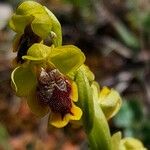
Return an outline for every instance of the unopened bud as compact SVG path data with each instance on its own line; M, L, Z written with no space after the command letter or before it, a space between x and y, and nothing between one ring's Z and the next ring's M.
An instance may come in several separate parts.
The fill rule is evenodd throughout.
M114 116L119 110L121 106L122 102L121 98L119 94L116 90L107 88L108 87L104 87L100 92L99 97L99 102L102 109L107 119L108 120Z

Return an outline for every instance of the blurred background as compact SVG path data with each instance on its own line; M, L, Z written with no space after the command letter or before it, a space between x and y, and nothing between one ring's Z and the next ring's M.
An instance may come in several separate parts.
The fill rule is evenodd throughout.
M67 0L38 0L41 4L45 5L56 15L62 26L63 38L63 44L73 44L79 47L86 54L86 63L94 73L101 87L104 86L108 86L114 88L119 91L123 99L123 104L120 111L109 123L112 134L118 130L122 131L123 136L130 136L138 138L143 141L146 147L150 149L150 1L148 0ZM87 150L88 146L86 136L81 126L76 127L69 125L63 129L56 129L51 127L47 128L46 118L38 119L29 109L25 101L15 96L10 86L10 75L13 68L11 62L16 54L12 54L12 41L15 33L8 28L8 20L17 6L23 0L0 0L0 150L73 150Z

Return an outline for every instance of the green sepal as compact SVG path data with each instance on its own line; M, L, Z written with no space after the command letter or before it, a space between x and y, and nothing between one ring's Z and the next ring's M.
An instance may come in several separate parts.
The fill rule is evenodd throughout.
M9 23L11 28L16 32L19 33L23 33L25 28L28 24L31 24L31 29L32 27L33 32L44 39L49 36L51 32L52 22L52 21L44 7L38 3L33 1L25 1L27 2L23 2L17 9L16 12L12 17Z
M91 87L92 87L93 94L94 110L94 114L93 127L91 131L88 135L89 142L90 144L91 150L112 150L111 147L111 138L108 124L104 114L103 113L103 112L99 106L98 101L98 95L99 91L97 85L96 86L94 81Z
M50 112L50 111L49 107L45 105L41 105L38 99L37 98L35 90L33 90L27 98L27 103L31 111L38 117L42 118L43 117Z
M94 115L94 110L93 103L92 90L90 86L89 82L84 72L83 72L80 68L77 72L75 79L76 85L77 83L78 91L78 97L79 101L78 99L79 106L82 110L83 112L83 116L82 118L84 127L87 134L89 134L90 133L92 129L94 124L93 125Z
M46 58L49 54L51 51L51 47L49 47L43 44L37 43L35 44L34 44L28 49L27 53L28 54L24 56L21 58L26 59L32 61L40 61L46 59Z
M16 11L16 14L22 15L29 14L35 14L39 13L37 14L44 13L45 12L42 5L34 1L26 1L22 3L21 2L21 6L20 4Z
M17 96L23 97L28 96L30 92L34 89L35 89L37 82L36 76L35 75L31 69L30 66L20 66L16 68L15 68L12 73L11 76L11 81L12 87L14 90Z
M48 15L44 13L45 14L34 14L35 19L33 20L31 24L31 29L32 27L33 32L44 39L48 37L50 35L52 26L52 21Z
M18 33L22 33L23 35L25 27L29 24L31 23L34 18L33 16L29 15L18 15L14 14L9 22L9 25L11 29Z
M51 30L56 34L56 37L52 37L53 44L57 47L57 46L61 46L62 44L62 34L61 25L58 20L52 12L44 6L43 6L46 11L51 19L52 21L52 26Z
M71 45L66 45L68 46L64 46L53 48L48 58L48 60L54 64L56 68L58 68L62 73L66 74L77 69L84 63L85 59L85 57L81 50L75 46Z

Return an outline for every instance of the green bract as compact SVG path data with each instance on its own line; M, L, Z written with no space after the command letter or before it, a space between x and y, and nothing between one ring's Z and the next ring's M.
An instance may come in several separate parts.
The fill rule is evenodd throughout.
M100 89L99 88L97 85L97 83L93 82L93 84L91 85L93 96L94 110L94 114L93 127L91 131L88 136L91 146L91 149L94 150L114 150L112 149L111 148L111 144L112 146L110 132L108 124L104 114L101 108L99 107L98 102L98 94Z
M95 78L94 74L93 73L89 68L89 67L83 64L80 68L85 74L89 81L93 81Z
M51 33L55 33L56 36L52 36L53 45L58 46L62 44L62 39L61 26L59 22L52 12L51 12L45 7L41 5L36 2L32 1L25 1L17 8L16 13L14 13L9 23L10 26L15 32L23 34L26 26L29 25L31 25L32 31L37 35L43 39L48 38L46 37L51 36Z
M85 128L86 132L89 133L90 133L93 127L94 113L93 101L92 92L92 88L90 86L88 79L85 74L85 72L80 69L77 72L76 77L75 75L75 80L77 84L78 88L79 102L79 106L82 108L83 112L83 121ZM88 124L87 122L88 119Z

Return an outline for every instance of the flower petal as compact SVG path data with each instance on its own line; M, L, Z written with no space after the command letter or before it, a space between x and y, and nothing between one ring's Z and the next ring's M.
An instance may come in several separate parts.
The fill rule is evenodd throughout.
M130 137L126 137L128 138L123 138L121 141L121 145L123 149L124 147L124 150L147 150L144 146L142 142L140 140Z
M51 54L50 52L49 61L52 62L55 66L55 67L59 69L62 73L66 74L77 69L83 64L85 60L85 56L84 55L79 48L76 47L72 45L66 45L68 46L64 46L53 48Z
M101 91L99 95L99 102L102 109L105 115L108 120L114 116L119 110L121 106L122 102L121 98L119 94L116 90L112 89L110 90L109 88L105 87L101 90Z
M110 93L110 89L107 87L103 87L103 88L99 94L99 95L103 101L103 97L104 98Z
M46 115L46 113L47 115L50 110L49 107L45 105L41 105L37 99L35 92L34 90L31 94L30 92L30 94L27 98L27 103L32 112L37 116L41 118L42 117Z
M30 92L34 89L35 89L37 82L35 74L34 74L29 66L23 67L25 66L20 66L16 68L15 68L12 73L11 75L12 87L15 90L16 94L16 95L21 96L25 96L29 95Z
M63 118L63 120L61 114L51 112L50 116L49 117L49 124L50 124L58 128L61 128L67 125L69 121L69 119L68 115L65 115Z
M70 120L80 120L80 119L82 115L82 110L80 108L73 104L71 110L72 114L66 114L68 115Z
M51 51L51 48L45 45L38 43L34 44L28 49L27 55L26 55L21 58L33 61L39 61L45 59Z
M71 85L71 92L70 96L71 100L73 100L75 102L79 101L78 100L78 91L77 86L75 82L72 82Z

